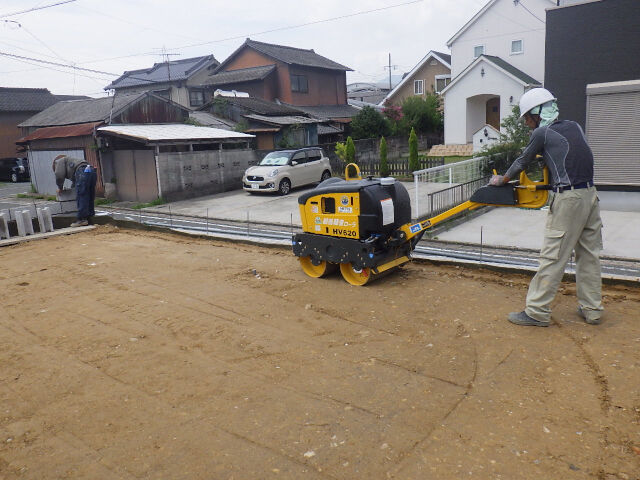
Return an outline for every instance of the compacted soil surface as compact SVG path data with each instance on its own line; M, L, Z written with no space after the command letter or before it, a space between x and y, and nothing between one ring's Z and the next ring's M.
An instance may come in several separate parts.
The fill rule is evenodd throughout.
M505 315L522 309L530 275L416 262L366 287L351 287L339 275L321 280L307 277L290 251L158 232L99 227L91 231L0 248L0 479L464 479L640 479L640 290L637 285L604 285L606 314L601 326L586 325L576 313L575 284L564 282L554 305L553 324L548 328L513 326Z

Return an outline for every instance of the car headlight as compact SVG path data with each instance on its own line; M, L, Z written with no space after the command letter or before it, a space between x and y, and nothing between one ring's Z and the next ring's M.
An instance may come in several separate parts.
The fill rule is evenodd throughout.
M268 173L267 177L274 177L278 174L279 170L277 169L276 169L272 170L272 171Z

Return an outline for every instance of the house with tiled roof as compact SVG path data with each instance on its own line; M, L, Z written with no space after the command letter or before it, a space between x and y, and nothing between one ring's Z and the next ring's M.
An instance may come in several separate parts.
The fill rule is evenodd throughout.
M23 156L22 149L16 145L16 141L23 135L18 125L35 114L64 99L71 99L88 98L83 96L55 95L45 88L22 88L0 87L0 158L4 157Z
M248 92L255 97L271 101L277 101L295 106L310 106L333 105L347 106L346 73L352 69L316 53L313 49L304 49L255 41L248 38L241 46L219 65L204 83L210 86L211 90L220 89Z
M494 129L499 132L503 119L509 116L523 94L529 89L541 85L544 78L545 60L545 28L546 10L557 5L555 0L517 0L489 0L471 19L448 40L447 45L451 50L451 81L441 92L444 102L444 127L445 145L471 145L478 132L483 132L484 138L478 139L477 145L485 146L497 136L489 133Z
M203 56L169 61L155 64L151 67L124 72L120 77L105 87L105 90L114 90L116 95L123 93L138 93L146 91L150 91L190 109L195 109L206 103L204 90L201 86L213 70L218 67L219 63L213 55Z
M424 98L428 93L440 93L451 80L451 55L431 50L412 68L412 70L378 103L382 106L389 106L393 105L400 106L405 99L414 96L419 96Z

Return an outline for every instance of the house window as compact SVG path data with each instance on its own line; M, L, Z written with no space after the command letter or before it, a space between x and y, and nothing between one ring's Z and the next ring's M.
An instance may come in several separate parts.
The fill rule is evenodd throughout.
M306 75L301 75L291 74L291 92L308 93L308 83Z
M435 78L436 83L435 88L436 93L440 93L451 81L451 76L449 75L436 75Z
M474 46L474 58L476 58L484 54L484 45L477 45L479 46Z
M430 63L430 65L435 66L439 65L438 64L438 61L434 59L432 59Z
M511 43L511 54L522 54L523 52L523 40L513 40Z
M422 95L424 92L424 81L422 80L415 80L414 83L414 94L417 95Z
M204 103L204 92L200 90L192 90L189 92L190 104L193 107L202 106Z

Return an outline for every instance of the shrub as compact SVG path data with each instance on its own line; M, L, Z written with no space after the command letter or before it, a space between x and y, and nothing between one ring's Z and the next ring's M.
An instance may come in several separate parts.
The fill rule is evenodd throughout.
M420 169L420 166L418 156L418 145L417 136L414 128L412 128L409 138L409 167L410 171L416 171Z
M484 173L488 175L492 173L494 168L499 173L503 174L511 164L521 153L523 149L528 143L530 135L530 130L524 123L519 120L520 112L518 105L514 105L512 112L509 116L504 118L498 142L484 148L480 151L475 153L474 156L486 156L490 158L488 165Z
M387 177L389 174L389 170L387 156L387 144L384 135L380 140L379 151L379 155L380 159L379 164L379 173L381 177Z
M366 105L357 115L353 117L351 124L352 133L355 139L376 138L389 134L390 130L389 122L385 117L372 107Z
M355 157L356 150L355 149L355 145L353 140L351 136L350 135L347 139L346 144L346 162L349 163L357 163Z

